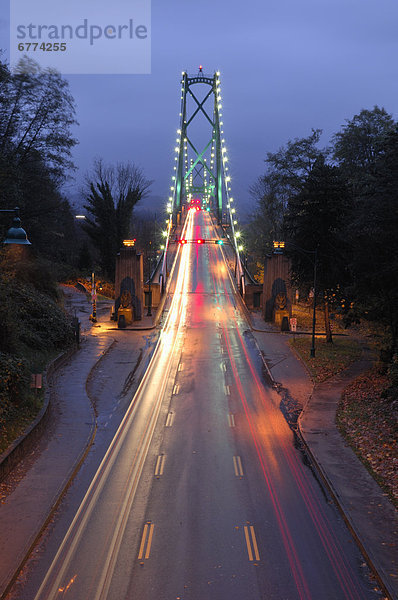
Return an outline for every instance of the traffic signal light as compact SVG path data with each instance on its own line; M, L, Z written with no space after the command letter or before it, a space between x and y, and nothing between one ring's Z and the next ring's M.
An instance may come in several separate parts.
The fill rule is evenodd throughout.
M221 239L219 239L214 242L219 245L223 245L223 240Z
M179 239L178 242L179 244L183 244L182 245L187 243L187 240L185 239Z
M204 244L205 242L205 240L203 239L197 239L197 244Z

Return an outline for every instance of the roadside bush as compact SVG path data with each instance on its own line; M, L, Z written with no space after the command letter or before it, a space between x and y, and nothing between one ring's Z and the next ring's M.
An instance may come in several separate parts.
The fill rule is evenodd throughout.
M15 279L4 280L0 281L0 316L2 324L0 331L0 352L24 358L30 365L31 369L38 372L44 368L51 355L73 342L73 329L68 317L51 297L38 291L31 286Z
M30 370L27 362L20 358L16 357L0 352L0 428L4 423L16 410L20 406L24 403L28 396L30 387Z
M42 394L33 392L30 388L30 374L42 372L50 359L73 341L73 329L69 318L57 304L58 295L56 282L46 264L39 260L34 262L17 252L5 254L0 252L0 433L0 452L4 451L14 439L20 435L36 416L42 402Z
M115 287L113 283L106 281L98 281L97 284L97 289L98 293L108 298L115 298Z
M39 257L35 257L29 248L26 252L26 247L14 248L10 252L1 254L1 269L3 281L13 282L17 282L22 285L29 286L57 301L58 296L56 280L53 275L51 263Z
M30 356L34 360L41 355L48 355L72 342L73 338L73 329L67 316L52 299L45 295L40 293L28 286L12 284L11 288L12 298L11 314L15 329L17 353Z

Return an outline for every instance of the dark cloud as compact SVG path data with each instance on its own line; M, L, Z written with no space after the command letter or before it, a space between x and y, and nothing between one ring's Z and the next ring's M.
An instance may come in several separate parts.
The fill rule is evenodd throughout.
M201 62L209 73L220 68L222 79L224 129L231 163L232 183L236 202L247 202L249 185L263 172L265 152L274 150L291 138L308 135L312 126L324 128L324 144L337 129L363 107L370 108L376 103L384 107L396 117L398 38L397 34L398 6L395 0L251 0L244 2L207 0L197 3L190 0L152 0L152 74L147 76L74 76L69 78L78 109L80 146L75 149L75 159L82 172L88 168L94 156L102 156L108 161L131 159L141 165L149 179L155 179L154 194L166 197L169 188L179 109L180 75L182 68L194 73Z

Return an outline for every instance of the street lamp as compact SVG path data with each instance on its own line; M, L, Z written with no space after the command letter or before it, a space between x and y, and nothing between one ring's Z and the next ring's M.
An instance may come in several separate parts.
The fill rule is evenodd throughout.
M313 281L313 290L314 294L313 309L312 332L312 341L310 351L310 357L315 357L315 338L316 320L316 316L317 278L317 248L314 250L306 250L298 246L291 242L287 242L287 244L305 254L310 254L314 256L312 263L314 268ZM273 241L274 253L278 254L282 254L285 247L285 241Z
M0 213L14 213L14 217L12 223L12 225L6 234L6 238L3 242L4 244L17 245L32 245L27 238L26 232L21 226L21 220L19 216L19 208L15 207L14 209L0 209Z

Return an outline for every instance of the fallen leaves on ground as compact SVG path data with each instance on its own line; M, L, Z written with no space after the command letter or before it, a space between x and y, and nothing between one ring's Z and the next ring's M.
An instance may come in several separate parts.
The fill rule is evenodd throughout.
M310 335L305 337L298 337L288 343L296 350L309 369L315 382L319 383L325 381L343 370L351 363L359 358L361 354L361 348L357 342L347 337L335 337L332 344L326 342L324 338L316 338L315 343L316 352L314 357L310 357L310 350L312 343Z
M351 446L370 471L374 474L376 479L390 496L396 507L398 504L398 396L391 393L385 395L390 383L388 377L375 368L356 379L346 388L342 396L337 415L337 424Z

